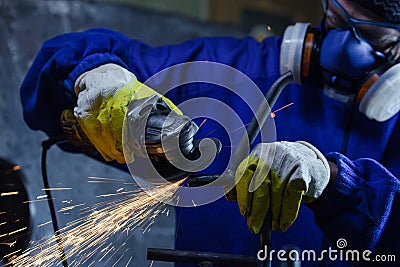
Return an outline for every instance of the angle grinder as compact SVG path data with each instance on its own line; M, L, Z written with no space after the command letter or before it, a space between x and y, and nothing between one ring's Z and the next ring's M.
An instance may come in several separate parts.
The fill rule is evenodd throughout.
M200 164L197 160L202 156L199 148L202 139L194 140L194 137L198 130L198 126L187 116L179 114L170 108L163 98L157 95L155 95L138 100L131 101L128 106L128 111L126 117L126 128L124 132L128 137L124 149L128 149L136 156L150 159L153 166L162 177L168 181L175 181L188 176L193 173L187 170L198 170L213 161L216 155L208 155L208 159L203 159ZM74 115L72 110L67 109L62 112L61 117L61 125L63 130L72 145L80 148L81 152L93 157L98 153L80 127ZM174 163L183 157L197 166L189 166L183 170L177 167ZM208 150L207 145L213 145L216 149L216 153L220 152L222 146L220 141L214 138L210 138L213 142L206 142L206 146L201 149Z

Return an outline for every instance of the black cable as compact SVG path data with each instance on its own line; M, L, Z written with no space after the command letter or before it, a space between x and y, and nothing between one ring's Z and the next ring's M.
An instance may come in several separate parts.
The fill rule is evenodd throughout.
M64 136L58 136L51 138L42 142L42 147L41 168L44 187L44 190L46 193L48 201L52 222L53 227L55 236L62 261L64 267L68 267L67 261L65 255L64 249L62 245L62 241L59 235L59 229L54 205L49 184L47 173L46 162L47 151L52 145L63 142L67 142L69 140Z

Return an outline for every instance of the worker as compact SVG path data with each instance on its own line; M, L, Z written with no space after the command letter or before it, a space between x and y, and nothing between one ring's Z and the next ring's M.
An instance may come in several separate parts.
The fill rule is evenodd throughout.
M292 69L298 84L290 84L280 95L276 107L295 103L274 117L278 141L257 143L237 170L236 201L231 202L223 197L209 204L194 208L177 208L178 227L176 237L176 249L244 254L255 256L259 250L259 232L268 209L272 211L273 248L277 250L287 245L294 245L300 250L314 250L318 253L324 250L353 249L372 252L367 259L353 260L323 257L318 260L304 260L304 266L342 266L376 264L375 259L389 259L392 254L400 260L398 223L400 219L399 183L400 171L400 130L399 115L400 1L328 0L324 4L324 16L316 29L299 23L286 29L284 36L269 37L259 41L253 38L211 37L198 38L173 45L154 47L107 29L94 29L60 35L46 41L33 62L21 86L21 95L24 117L31 129L44 131L51 137L61 134L60 115L64 109L72 109L80 125L105 162L123 168L126 162L120 145L122 120L129 102L158 93L148 86L139 93L137 87L154 74L176 64L194 61L218 62L233 67L248 76L264 94L272 83L280 76L280 69ZM165 97L171 109L188 99L204 96L219 99L235 109L246 123L253 115L234 97L227 97L214 86L191 82L168 92ZM222 172L228 158L221 150L221 160L212 166L214 172ZM252 179L264 181L254 192L248 192ZM275 150L273 161L268 167L265 156L271 149ZM63 150L78 151L73 146L62 145ZM385 266L398 266L398 262L385 261ZM212 130L204 123L204 135ZM294 38L295 33L306 38ZM227 144L222 136L223 149Z

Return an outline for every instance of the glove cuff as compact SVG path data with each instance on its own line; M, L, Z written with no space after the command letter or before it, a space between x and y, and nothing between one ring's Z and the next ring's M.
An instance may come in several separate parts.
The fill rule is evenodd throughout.
M310 185L314 185L313 188L309 188L308 192L306 192L303 198L303 202L306 203L310 203L317 199L323 192L324 190L327 186L329 182L330 178L330 167L327 159L326 158L316 147L309 143L304 141L297 141L296 143L302 144L311 150L316 154L317 159L319 159L323 165L324 167L325 173L321 173L321 177L316 177L315 181ZM312 192L312 194L309 193Z
M327 172L327 176L330 177L330 166L327 159L326 158L316 147L309 143L304 141L297 141L297 143L300 143L306 146L312 150L317 156L317 158L321 160L321 161L325 167Z

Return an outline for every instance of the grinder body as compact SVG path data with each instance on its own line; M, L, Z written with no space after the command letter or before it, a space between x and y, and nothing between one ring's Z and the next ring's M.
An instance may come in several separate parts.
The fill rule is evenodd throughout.
M168 181L173 181L181 179L191 174L191 171L186 171L176 167L174 163L183 157L188 160L194 161L200 157L200 153L199 148L200 140L194 141L194 137L198 130L198 126L187 116L178 113L171 109L165 101L160 96L155 95L138 100L131 101L128 106L125 129L126 140L124 149L128 149L133 155L149 159L154 167L161 176ZM90 156L94 156L98 153L80 127L74 115L72 110L63 110L61 117L61 126L64 132L67 136L71 144L80 148L82 152ZM217 153L220 151L221 145L217 139L212 139L217 148Z

